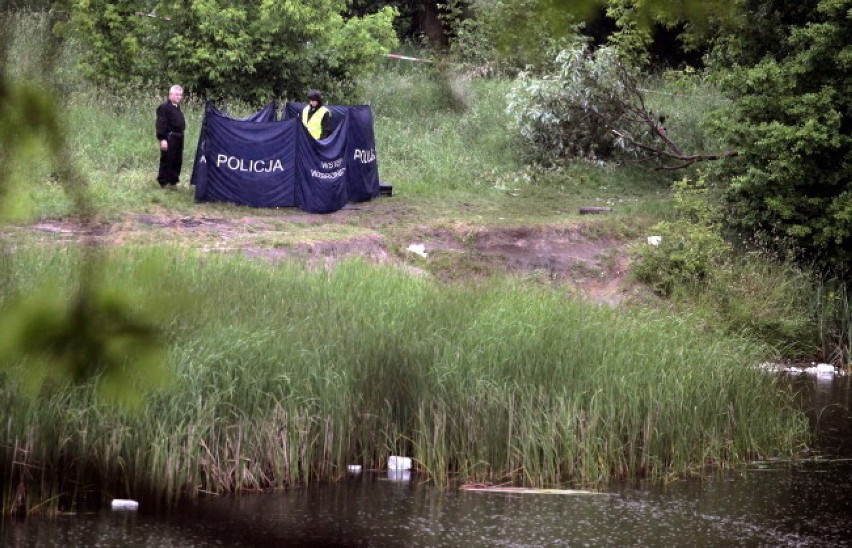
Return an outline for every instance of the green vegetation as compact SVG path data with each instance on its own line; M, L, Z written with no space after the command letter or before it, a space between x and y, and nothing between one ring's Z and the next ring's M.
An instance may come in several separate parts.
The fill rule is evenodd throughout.
M115 249L105 270L111 283L131 279L153 259L162 266L158 274L127 286L127 297L139 303L181 301L182 310L158 323L167 336L173 379L136 409L116 408L92 392L97 383L44 385L35 399L22 390L24 361L3 372L0 408L17 410L3 421L6 511L22 491L29 506L48 501L66 508L88 488L108 496L147 496L162 500L200 493L283 486L339 477L352 462L379 469L390 454L410 454L431 479L443 485L458 480L514 481L528 485L601 484L612 478L666 478L702 473L703 467L795 452L807 426L775 379L747 365L761 359L761 348L741 338L706 334L690 317L665 318L653 311L617 310L565 299L552 291L504 279L479 287L451 286L360 262L343 263L329 272L313 272L289 263L276 268L227 256L210 257L179 250ZM3 294L27 294L36 289L35 280L75 270L78 254L59 249L4 255L5 266L18 274Z
M694 181L683 179L675 184L672 212L668 219L652 227L651 231L662 238L659 245L638 248L632 273L636 278L652 287L656 293L667 298L673 307L703 316L708 326L737 335L746 335L774 346L779 355L789 359L818 359L849 367L850 361L850 325L852 321L847 281L800 268L791 263L780 263L765 252L739 252L721 237L721 227L726 224L725 211L714 194L719 191L701 179Z
M240 98L253 101L265 101L275 97L302 98L309 88L322 89L342 97L351 92L354 78L375 67L380 57L398 42L392 27L398 11L388 6L372 14L344 19L347 3L343 0L267 2L192 0L179 3L158 1L145 3L142 9L137 1L78 0L68 2L70 19L63 27L69 36L86 44L82 57L82 65L91 80L108 89L123 91L152 86L165 89L173 82L181 82L192 95L220 98Z
M701 76L693 71L669 71L660 76L646 75L624 60L622 54L615 47L600 47L593 51L582 38L557 50L549 61L537 69L522 73L517 77L508 96L508 110L512 132L517 134L529 161L549 165L563 163L566 159L585 158L595 160L643 161L660 169L682 169L698 162L719 159L711 150L721 145L711 142L703 128L705 118L726 102L723 96Z
M117 92L78 80L73 66L80 41L52 42L46 17L34 13L2 18L1 59L33 59L0 72L0 196L7 225L0 234L0 416L4 429L0 443L3 512L75 508L94 497L129 496L171 501L201 493L283 486L339 478L349 463L381 468L389 454L408 454L437 485L469 480L598 485L615 478L672 479L765 456L793 457L808 434L788 392L753 367L759 360L814 356L849 367L852 344L852 311L848 286L725 239L724 185L708 174L690 170L672 194L670 174L596 161L572 161L553 169L526 165L505 113L511 81L504 77L482 78L461 66L392 66L358 81L357 95L374 107L381 175L394 186L395 196L330 216L193 203L191 188L166 193L157 188L153 114L161 89ZM663 245L637 252L636 272L644 281L617 310L566 297L572 290L530 271L515 277L467 252L486 229L544 228L637 243L659 222ZM714 106L729 103L703 76L683 71L647 79L649 107L671 114L669 128L699 150L717 143L700 124ZM292 260L276 264L210 250L277 250L358 236L380 241L389 263L462 282L446 283L391 267L344 261L316 270ZM463 253L436 253L423 261L404 252L409 243L450 235L464 241ZM186 182L201 118L201 103L187 102ZM244 227L238 234L180 230L208 218ZM153 224L159 218L168 229L97 239L125 224ZM576 215L582 205L615 207L604 219L589 221ZM40 232L32 223L68 225L69 235ZM29 49L40 42L58 46L42 56ZM252 109L254 101L230 103L232 112Z
M506 130L506 94L511 84L506 80L472 80L456 74L450 82L429 66L390 71L361 82L362 99L374 107L381 177L394 185L401 197L419 206L409 214L425 218L465 215L457 210L459 202L477 206L465 220L483 224L540 223L563 220L580 206L592 204L616 205L620 217L657 215L668 195L668 178L637 168L601 168L582 162L557 171L528 168L520 162L514 142ZM187 187L172 193L153 193L157 156L151 145L153 109L160 99L151 93L130 97L85 91L67 96L68 142L79 169L87 174L90 199L101 221L118 221L130 213L191 215L200 212ZM33 184L15 186L25 219L61 218L73 214L74 207L46 163L34 162L26 175ZM191 171L203 108L200 103L190 101L183 106L188 122L184 180ZM205 213L228 217L256 215L283 220L299 212L283 210L271 212L247 208L204 204ZM253 109L239 102L229 108L234 115L244 115Z
M719 65L737 67L719 74L726 90L734 98L725 115L718 118L717 133L742 152L740 160L721 166L729 223L745 241L754 241L778 254L795 258L801 264L813 264L821 271L847 277L852 270L852 96L849 82L852 66L852 3L848 0L813 0L799 4L749 1L744 22L759 17L768 21L784 21L783 25L765 25L758 34L748 22L724 39L719 49ZM763 35L769 28L774 36Z

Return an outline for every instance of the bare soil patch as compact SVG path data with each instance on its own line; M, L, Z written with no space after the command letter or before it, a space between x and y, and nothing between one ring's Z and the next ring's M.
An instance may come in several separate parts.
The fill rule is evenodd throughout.
M120 222L83 224L70 220L48 220L17 228L49 243L88 241L110 246L132 244L177 243L210 252L231 252L276 263L285 260L301 260L313 265L328 267L345 258L360 257L375 263L392 264L413 272L428 273L447 280L483 277L496 273L505 273L567 288L570 292L597 302L613 305L619 303L627 292L626 277L629 267L628 242L615 238L590 236L582 223L525 227L424 226L385 232L382 227L397 226L404 211L392 208L370 211L366 218L353 218L364 211L348 208L330 215L291 214L284 217L253 216L229 218L200 215L179 217L165 214L129 214ZM411 244L422 244L425 255L408 250ZM355 235L346 233L355 220L361 232Z
M434 230L425 234L425 252L439 255L454 254L462 256L474 264L476 272L505 272L575 289L578 294L594 301L613 305L619 303L627 291L626 278L629 267L628 242L612 238L598 238L587 235L581 223L567 226L495 227L473 229Z

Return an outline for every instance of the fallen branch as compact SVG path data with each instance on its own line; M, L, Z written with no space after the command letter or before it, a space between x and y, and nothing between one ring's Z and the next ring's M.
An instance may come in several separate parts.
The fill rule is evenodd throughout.
M671 170L682 169L698 162L715 160L739 156L737 150L730 150L712 154L703 154L687 155L660 148L647 145L636 140L626 133L611 128L612 133L636 147L657 156L681 161L681 163L676 165L660 166L655 169L661 170ZM666 139L667 144L671 142Z

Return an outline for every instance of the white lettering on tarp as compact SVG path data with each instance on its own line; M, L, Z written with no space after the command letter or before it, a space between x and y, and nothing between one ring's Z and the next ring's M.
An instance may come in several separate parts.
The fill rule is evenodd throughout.
M199 161L199 163L207 163L206 156L204 156L202 155Z
M218 153L216 163L217 168L224 166L233 171L260 173L267 173L281 171L285 170L280 159L260 160L255 160L239 158Z
M359 161L364 164L374 162L376 158L374 149L355 149L353 159Z
M342 176L346 171L345 167L330 173L326 173L319 171L315 170L311 170L311 176L315 178L321 179L325 179L329 180L336 179Z
M343 164L343 158L339 158L329 162L320 162L322 169L330 170L340 168Z

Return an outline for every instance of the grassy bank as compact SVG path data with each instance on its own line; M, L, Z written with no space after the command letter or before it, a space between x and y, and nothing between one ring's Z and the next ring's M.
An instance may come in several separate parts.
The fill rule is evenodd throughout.
M171 375L163 387L147 395L141 408L126 410L102 401L89 384L72 389L49 384L37 395L21 391L23 362L3 374L0 408L5 409L2 455L6 511L23 492L27 505L67 505L86 490L105 495L167 499L207 492L274 487L339 477L348 463L381 468L390 454L410 455L431 479L442 485L454 480L513 481L529 485L597 485L613 478L664 478L699 473L707 464L733 464L753 457L792 453L805 434L805 423L773 379L747 366L761 358L761 349L742 339L713 337L701 331L688 318L668 319L649 312L614 310L565 300L554 293L497 280L475 288L450 287L358 262L346 263L329 272L312 272L290 264L275 268L230 257L117 249L105 270L113 281L120 279L136 302L181 302L180 306L159 322L168 340ZM18 273L3 294L27 294L38 275L74 272L74 253L60 251L6 255L7 267ZM160 266L157 278L138 277L152 256Z
M65 73L59 84L72 155L89 182L89 198L105 231L141 216L174 220L213 217L244 221L244 235L201 234L172 221L129 243L116 237L106 272L147 318L153 303L172 303L156 317L168 343L168 374L159 389L145 394L141 408L124 409L104 400L95 386L48 383L35 395L26 391L28 362L4 363L0 371L0 460L4 510L67 507L87 499L129 496L171 501L182 495L282 486L339 477L348 463L380 468L391 454L409 455L439 485L458 480L512 481L532 485L598 485L614 478L666 478L697 473L707 465L729 465L755 456L790 455L805 436L805 422L773 380L748 367L768 355L754 332L734 328L751 321L755 294L746 283L727 293L721 307L695 315L687 305L670 314L653 298L614 311L571 300L537 282L482 276L476 285L447 284L357 262L316 273L292 263L276 264L202 252L213 238L230 243L264 225L254 249L285 247L297 242L370 235L400 264L460 272L465 253L436 253L421 262L399 250L429 231L459 227L474 239L479 228L578 224L577 206L613 206L605 221L583 221L583 230L634 239L669 210L669 179L638 168L580 162L549 171L524 166L505 127L505 80L441 76L420 65L389 70L363 83L363 101L374 106L381 177L394 185L395 197L339 216L308 216L294 209L261 210L222 204L195 204L190 188L163 193L154 180L158 155L152 131L159 91L120 97L88 88ZM73 290L78 232L64 238L65 224L42 238L31 222L73 218L73 208L45 160L18 166L15 200L20 204L16 226L3 228L0 311L18 295L32 294L49 275L67 293ZM188 126L184 182L188 177L201 119L201 98L192 98L185 104ZM671 124L688 126L707 101L699 95L662 94L659 100L689 111ZM849 315L848 294L831 293L830 301ZM157 260L156 277L142 277L150 257ZM37 44L20 38L11 54ZM241 105L232 113L245 115L253 106ZM806 296L810 285L791 290ZM30 38L41 26L18 34ZM154 376L146 369L130 375Z

